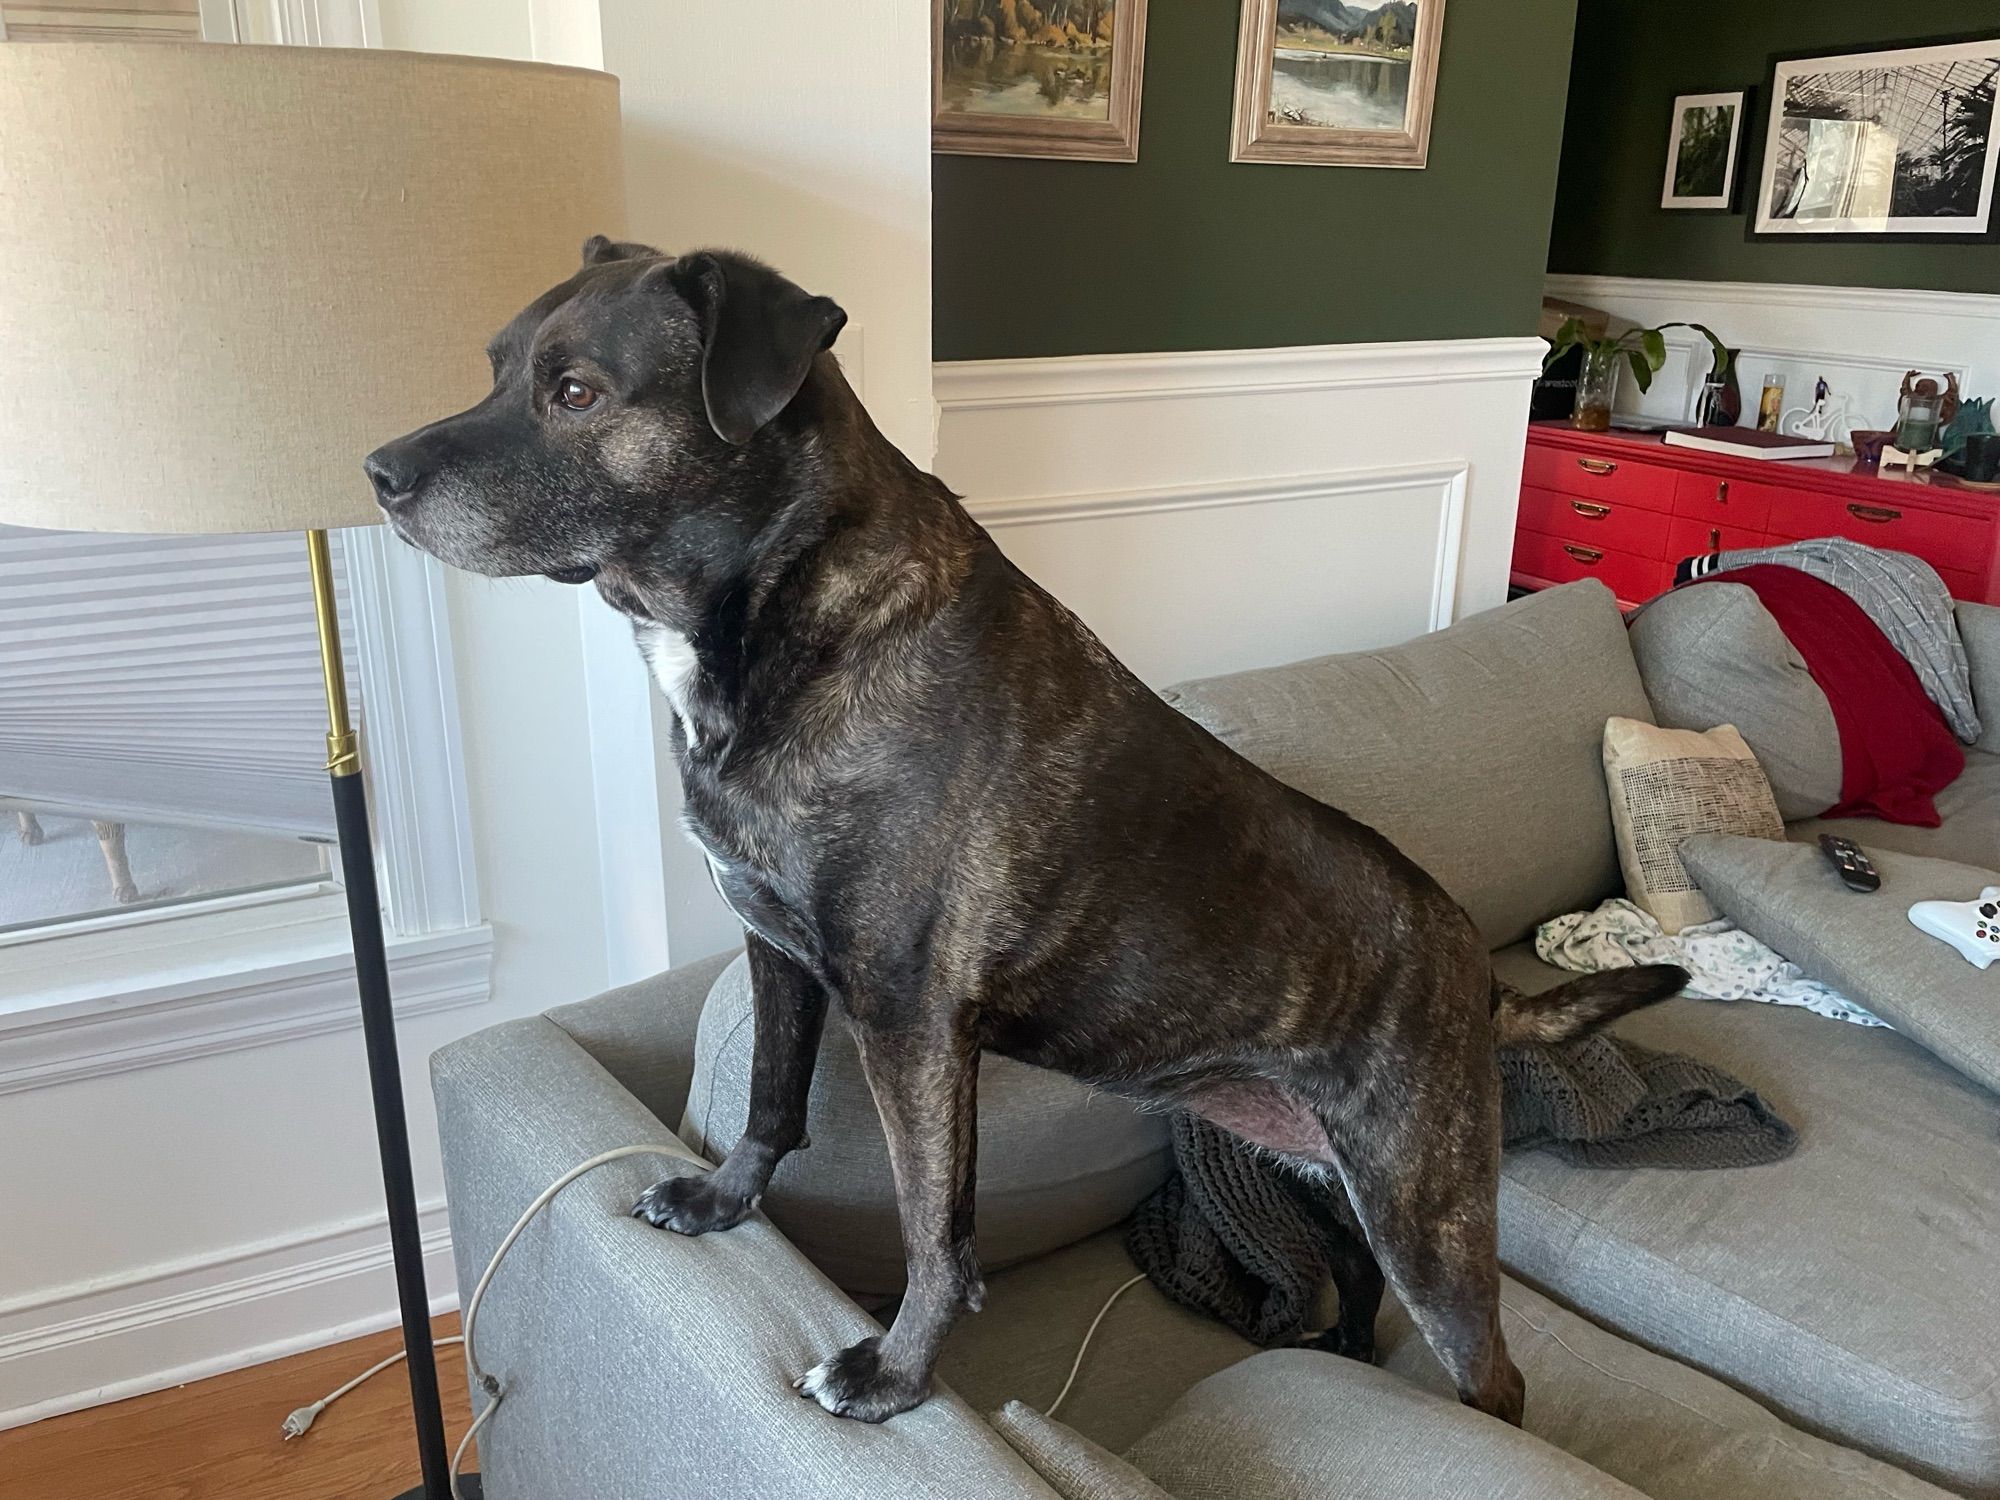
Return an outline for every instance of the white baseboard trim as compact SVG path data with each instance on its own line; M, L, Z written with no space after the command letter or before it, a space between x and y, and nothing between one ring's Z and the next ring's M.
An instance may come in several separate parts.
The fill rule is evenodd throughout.
M88 1281L0 1304L0 1430L205 1378L397 1325L385 1216L378 1214L106 1280ZM434 1315L458 1306L444 1206L439 1202L422 1209L423 1243ZM298 1405L325 1393L300 1392Z
M934 366L934 392L941 413L1062 404L1076 400L1104 402L1214 396L1233 392L1266 396L1283 392L1421 386L1534 377L1547 347L1536 337L1277 347L1260 349L940 362Z

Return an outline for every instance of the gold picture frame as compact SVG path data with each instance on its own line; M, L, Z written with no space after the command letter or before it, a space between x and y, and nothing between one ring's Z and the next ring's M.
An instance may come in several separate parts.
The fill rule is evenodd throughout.
M1317 25L1288 25L1284 48L1279 33L1280 0L1243 0L1239 32L1231 158L1235 162L1421 169L1426 165L1440 54L1445 0L1404 0L1399 4L1378 4L1366 13L1370 22L1387 15L1386 38L1336 36ZM1397 46L1399 13L1415 9L1408 49ZM1285 67L1287 91L1303 104L1276 99L1279 67ZM1403 107L1400 122L1390 124L1391 97L1399 87ZM1351 116L1335 124L1312 118L1309 110Z
M1126 162L1137 161L1147 0L932 0L932 149L939 153ZM1109 40L1101 38L1108 20Z

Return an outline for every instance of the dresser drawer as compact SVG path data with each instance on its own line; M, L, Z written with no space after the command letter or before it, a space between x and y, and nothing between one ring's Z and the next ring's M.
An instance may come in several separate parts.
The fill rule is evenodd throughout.
M1617 501L1655 511L1672 512L1677 471L1667 467L1622 458L1604 458L1530 442L1525 453L1523 485L1597 501Z
M1663 561L1613 549L1599 549L1525 529L1517 532L1514 553L1515 572L1555 584L1593 577L1605 583L1622 602L1639 603L1662 591L1671 580L1671 566Z
M1710 525L1763 531L1776 502L1780 502L1800 492L1754 482L1720 478L1709 474L1681 473L1677 479L1673 507L1676 516L1700 519Z
M1767 527L1774 540L1796 540L1838 535L1881 548L1913 553L1941 569L1951 569L1962 575L1979 573L1993 549L1993 522L1889 503L1847 501L1837 496L1797 492L1772 510Z
M1586 500L1531 486L1523 486L1518 514L1517 527L1586 544L1593 548L1610 548L1656 559L1662 556L1672 518L1662 512L1645 509L1623 501Z
M1762 530L1732 525L1713 525L1702 519L1681 516L1673 518L1669 530L1664 559L1671 564L1685 558L1717 551L1742 550L1766 545L1770 539Z

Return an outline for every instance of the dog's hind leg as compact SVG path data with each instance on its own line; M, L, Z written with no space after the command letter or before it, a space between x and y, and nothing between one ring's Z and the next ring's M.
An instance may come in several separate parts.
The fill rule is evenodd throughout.
M755 1211L775 1168L784 1156L806 1144L805 1123L808 1097L826 1012L827 994L820 982L753 933L745 933L753 1000L754 1038L749 1110L743 1135L719 1166L707 1173L677 1175L660 1181L639 1198L632 1214L660 1227L691 1235L732 1228Z
M1411 1108L1407 1093L1390 1089L1380 1108L1324 1114L1337 1168L1379 1266L1426 1341L1453 1379L1463 1402L1518 1427L1523 1413L1524 1381L1507 1353L1499 1319L1499 1271L1497 1255L1497 1190L1499 1123L1497 1087L1478 1087L1453 1098L1450 1109Z
M885 1129L904 1236L908 1287L888 1333L847 1348L812 1369L795 1383L798 1390L835 1414L876 1423L918 1404L927 1397L938 1352L960 1310L978 1311L985 1293L973 1246L978 1044L968 1014L931 1017L908 1029L872 1026L857 1020L855 1031L866 1076Z
M1370 1364L1374 1361L1376 1323L1385 1284L1383 1272L1370 1251L1337 1174L1328 1171L1317 1184L1312 1209L1324 1228L1332 1275L1339 1296L1336 1322L1309 1342L1312 1347Z

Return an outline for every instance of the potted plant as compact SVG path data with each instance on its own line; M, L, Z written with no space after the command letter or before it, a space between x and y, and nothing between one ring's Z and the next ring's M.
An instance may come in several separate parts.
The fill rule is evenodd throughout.
M1545 371L1573 347L1584 351L1571 424L1581 430L1608 431L1622 368L1629 367L1642 394L1650 389L1652 377L1663 365L1667 351L1663 333L1670 328L1691 328L1704 335L1715 352L1711 380L1718 380L1726 373L1730 360L1729 352L1712 331L1700 323L1674 322L1594 338L1583 319L1571 316L1558 330L1544 364Z

